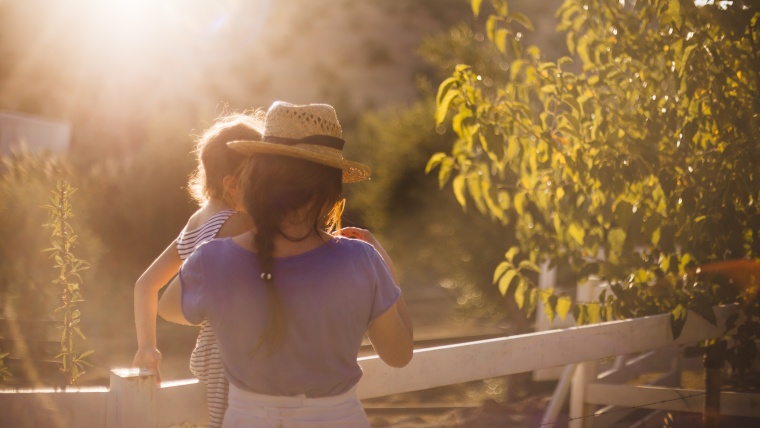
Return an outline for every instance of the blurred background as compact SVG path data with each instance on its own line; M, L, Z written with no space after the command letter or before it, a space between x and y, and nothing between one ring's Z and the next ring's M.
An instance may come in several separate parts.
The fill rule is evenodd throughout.
M184 187L195 162L191 151L194 137L222 114L268 106L277 99L297 103L329 103L336 107L347 140L346 155L372 165L374 177L368 182L347 186L348 203L344 224L370 228L378 235L395 262L414 317L417 338L425 339L480 334L526 332L532 326L491 283L494 268L514 238L476 211L464 211L449 191L439 191L437 176L424 174L430 154L447 149L454 137L433 123L434 99L438 85L461 61L494 67L498 53L486 42L466 0L258 0L68 0L0 0L0 208L0 297L6 317L8 307L21 319L51 319L56 302L53 263L42 250L50 246L45 206L57 180L65 178L79 191L72 196L77 257L91 264L83 276L82 328L95 365L83 382L104 383L110 367L130 365L135 348L131 295L136 278L179 232L195 208ZM514 1L509 8L525 13L535 24L536 32L525 36L551 60L565 54L564 36L555 32L557 1ZM165 354L164 376L190 376L185 366L198 329L159 323L159 346Z

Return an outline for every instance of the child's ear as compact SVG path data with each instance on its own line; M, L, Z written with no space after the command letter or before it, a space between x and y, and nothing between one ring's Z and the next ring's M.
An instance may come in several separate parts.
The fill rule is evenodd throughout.
M225 193L234 195L238 192L239 186L239 181L237 177L230 175L226 175L223 179L223 185Z

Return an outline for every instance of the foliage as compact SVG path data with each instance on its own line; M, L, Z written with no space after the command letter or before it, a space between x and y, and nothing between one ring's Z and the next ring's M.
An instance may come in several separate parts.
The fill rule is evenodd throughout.
M746 317L746 355L754 355L754 341L758 336L757 276L739 284L724 276L700 273L699 266L713 261L760 258L760 146L760 52L760 4L742 1L699 6L690 1L652 0L635 2L566 0L557 12L569 51L580 61L568 57L546 62L537 46L524 46L516 35L533 27L524 15L510 12L506 0L492 0L485 24L488 42L497 47L509 67L498 76L487 75L493 71L462 64L440 85L437 97L436 122L448 122L457 137L451 152L432 155L426 170L437 168L441 186L449 182L460 204L471 204L512 231L520 244L509 248L493 279L503 294L511 294L528 315L541 303L551 317L572 312L579 324L671 312L674 337L680 333L690 309L714 324L712 305L740 301ZM571 266L582 279L594 274L609 282L609 292L602 292L598 302L570 302L569 298L538 290L530 275L543 260ZM475 15L480 15L482 1L470 1Z
M50 233L42 225L48 222L48 213L39 208L49 199L50 192L59 180L77 180L76 175L65 158L45 152L32 152L22 145L1 158L0 171L0 216L3 220L0 224L0 253L4 261L0 267L0 301L2 305L2 316L10 320L19 320L24 325L48 322L57 318L56 307L60 297L50 285L50 261L41 250L50 246ZM80 232L77 241L85 255L92 261L97 261L102 250L99 239L93 236L85 219L78 217L68 221ZM16 340L58 340L57 336L21 329ZM26 379L14 370L14 381L23 383L32 379ZM16 358L24 356L12 347L4 350ZM41 355L29 358L45 358Z
M46 251L52 252L50 256L54 261L54 268L58 270L58 276L51 282L60 291L60 305L54 311L62 314L61 325L60 353L55 357L61 361L60 371L66 376L68 384L72 385L76 383L78 378L85 373L84 366L92 367L92 364L85 359L95 351L90 350L80 353L76 350L80 347L75 345L75 334L85 341L86 339L80 328L81 314L79 308L79 303L84 301L80 288L82 279L79 273L89 267L86 262L75 257L72 251L77 242L77 237L69 221L74 216L69 198L77 191L68 182L63 180L58 182L50 200L50 205L46 206L50 217L50 222L44 226L51 228L50 247Z
M11 353L5 352L4 353L0 353L0 378L4 381L6 381L10 376L11 378L12 374L6 365L4 359Z
M0 216L3 220L0 224L0 234L4 237L0 242L0 254L4 261L0 270L0 294L5 305L13 304L15 311L28 319L48 319L53 310L54 297L49 289L48 262L40 250L47 247L49 235L39 226L46 222L46 215L38 208L48 199L49 189L54 188L57 179L71 176L71 171L61 158L43 153L33 153L21 146L2 158L0 169Z
M463 212L452 195L436 191L437 181L426 176L421 171L430 155L446 143L446 136L436 132L432 121L433 95L421 81L422 99L407 106L367 112L361 116L348 139L357 143L349 146L347 156L360 159L374 168L370 182L346 186L347 200L346 225L359 225L370 228L378 235L393 258L402 283L407 287L423 287L440 284L456 292L460 311L454 315L463 319L477 316L494 320L502 319L505 315L503 299L490 286L489 267L498 261L498 251L493 251L508 239L500 226L473 212Z

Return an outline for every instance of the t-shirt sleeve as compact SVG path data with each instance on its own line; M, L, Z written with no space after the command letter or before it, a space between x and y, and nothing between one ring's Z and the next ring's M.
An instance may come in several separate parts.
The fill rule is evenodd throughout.
M387 311L396 301L401 294L401 290L397 285L388 267L378 252L372 248L369 252L372 266L375 273L375 292L372 310L371 312L370 321L375 319Z
M205 308L202 306L204 301L204 287L202 263L202 249L199 248L186 260L180 269L179 276L181 287L181 308L186 320L194 324L198 324L202 322L205 317Z

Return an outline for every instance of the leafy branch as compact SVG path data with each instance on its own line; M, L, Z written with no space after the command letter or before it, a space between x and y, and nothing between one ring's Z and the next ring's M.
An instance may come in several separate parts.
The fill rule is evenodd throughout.
M86 358L95 352L91 350L79 353L77 340L87 340L80 328L81 313L77 305L84 301L81 294L80 287L82 280L80 272L88 268L88 264L84 261L76 258L72 251L77 241L77 236L74 232L69 222L73 215L69 198L77 191L66 181L60 180L57 184L49 205L45 206L49 211L50 223L44 225L52 230L50 239L51 247L45 250L51 252L50 256L54 261L54 268L58 271L58 275L51 283L60 290L60 306L56 308L55 312L60 314L61 324L60 353L54 357L60 360L60 372L64 374L69 385L74 385L79 377L85 373L85 367L93 367Z

